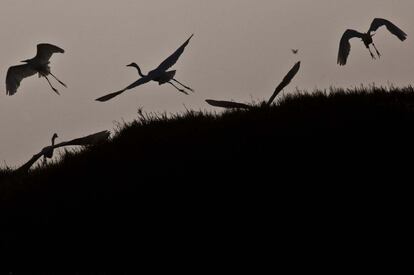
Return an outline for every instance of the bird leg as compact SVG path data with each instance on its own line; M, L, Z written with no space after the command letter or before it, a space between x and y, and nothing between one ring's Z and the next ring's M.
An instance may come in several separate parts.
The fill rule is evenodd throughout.
M373 42L373 46L375 49L379 58L381 57L381 55L377 48L376 47L374 43Z
M368 48L368 49L372 58L372 59L376 59L374 55L371 51L369 47Z
M181 89L176 86L171 82L169 81L170 82L166 82L172 85L174 87L179 91L187 95L189 94L185 91L186 90Z
M51 76L52 74L52 77L56 79L60 84L67 88L67 85L61 81L54 75L50 72L49 72Z
M194 93L194 90L191 88L183 84L177 80L173 78L172 79L172 80L180 84L180 85Z
M52 89L53 91L59 95L60 95L57 89L53 87L50 81L49 80L46 75L42 74L43 76L47 81L49 85Z

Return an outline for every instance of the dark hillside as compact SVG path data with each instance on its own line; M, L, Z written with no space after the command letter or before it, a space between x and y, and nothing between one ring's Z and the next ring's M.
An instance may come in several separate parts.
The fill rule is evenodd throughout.
M125 126L110 142L74 153L67 152L59 163L35 170L26 175L15 175L10 171L0 172L0 195L2 244L12 251L21 249L33 251L40 248L50 251L71 250L103 251L121 249L141 243L171 243L174 247L180 239L204 233L203 242L211 242L218 231L232 239L239 235L230 224L254 223L257 228L263 228L263 237L274 229L275 209L301 210L304 215L307 208L301 209L300 201L312 208L318 205L317 198L328 192L332 192L328 199L334 201L344 199L338 190L343 188L344 194L357 183L356 176L360 171L372 171L368 165L376 165L378 175L384 172L383 168L392 166L413 155L414 121L414 90L410 87L402 89L338 90L325 93L302 94L286 97L272 107L258 106L248 111L232 111L216 114L191 111L169 118L163 115L150 115L139 113L137 120ZM365 184L357 188L362 193L369 189ZM278 219L288 218L286 212L277 214ZM341 180L347 181L346 187L342 186ZM367 181L362 175L358 180Z

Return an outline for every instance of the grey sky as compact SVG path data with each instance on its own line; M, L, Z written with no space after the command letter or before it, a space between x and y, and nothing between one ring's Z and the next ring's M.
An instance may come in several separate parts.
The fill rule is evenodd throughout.
M327 88L331 85L348 87L369 83L409 85L414 74L413 50L414 0L226 0L36 0L3 0L0 4L0 22L2 38L0 53L0 76L3 88L0 94L0 160L12 166L21 164L48 143L53 133L57 132L61 141L115 127L114 121L130 121L136 117L138 107L143 107L145 111L165 111L173 113L188 109L210 109L203 99L233 99L244 102L269 98L275 87L297 60L303 61L301 71L285 93L292 92L296 86L301 89ZM48 87L44 80L33 77L24 80L16 95L6 97L4 81L8 67L35 55L36 44L41 42L56 44L66 50L64 55L55 54L51 60L53 72L68 85L68 89L60 88L61 96L56 96ZM193 33L194 37L174 68L178 70L176 78L197 90L195 95L185 96L166 85L162 86L152 83L132 90L106 103L94 102L95 98L123 88L139 78L135 70L124 66L136 61L145 72L154 68ZM390 19L408 34L408 40L403 43L382 28L374 38L383 56L381 60L373 62L361 42L353 40L351 54L346 67L338 67L336 62L339 40L345 29L352 28L366 32L374 16ZM300 48L299 55L292 55L290 48Z

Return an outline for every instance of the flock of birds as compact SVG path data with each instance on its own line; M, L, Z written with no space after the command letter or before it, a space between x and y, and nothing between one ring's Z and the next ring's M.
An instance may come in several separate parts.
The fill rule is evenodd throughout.
M22 80L33 75L38 74L39 78L45 78L49 86L55 93L59 95L59 91L52 85L48 77L50 75L63 86L67 88L66 84L61 81L51 72L50 63L51 56L56 53L64 53L63 49L54 45L45 43L37 45L37 53L34 58L21 61L26 64L9 67L6 78L6 94L10 96L16 94ZM142 73L141 69L136 63L132 63L127 66L136 68L140 77L139 79L123 89L95 99L100 102L105 102L127 91L149 82L154 81L161 85L168 83L181 93L188 95L188 91L194 92L194 90L176 79L175 80L176 70L169 70L178 60L193 36L192 34L176 51L167 58L156 68L152 70L146 75ZM351 48L350 40L354 38L360 38L369 52L372 58L376 58L370 47L371 43L379 59L381 55L372 39L376 32L380 27L385 26L389 32L396 36L402 41L406 40L407 34L394 24L386 19L379 18L375 18L372 22L370 27L366 33L362 33L355 30L349 29L344 32L340 41L337 63L342 66L346 64ZM301 62L297 62L294 66L288 73L276 89L266 104L270 105L278 94L281 91L290 83L299 70ZM246 104L228 101L222 101L207 99L206 102L213 106L227 108L243 108L247 109L252 107ZM52 147L48 147L35 156L47 158L52 157L53 153L51 149L56 148L55 144L56 134L52 138ZM108 131L103 131L106 133L100 132L98 136L108 138ZM290 49L294 55L298 54L299 49ZM74 144L65 142L63 146ZM92 140L89 135L86 140Z

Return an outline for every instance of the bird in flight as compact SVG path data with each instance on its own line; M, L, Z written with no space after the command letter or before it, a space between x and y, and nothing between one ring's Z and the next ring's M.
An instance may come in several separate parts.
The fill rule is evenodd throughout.
M54 150L58 148L69 146L86 146L84 147L98 145L105 142L109 139L110 135L110 131L102 131L97 133L83 137L74 139L72 140L55 144L55 139L57 138L57 134L54 134L52 138L52 145L44 148L38 153L32 156L32 158L19 168L15 171L19 174L26 174L34 163L43 156L44 160L43 163L46 164L46 158L52 158Z
M138 74L142 77L125 88L117 92L112 93L96 99L96 101L104 102L109 100L121 94L126 91L149 82L152 81L158 82L160 86L161 85L167 83L171 85L180 92L188 95L188 93L185 89L194 92L191 88L183 84L174 78L177 70L166 71L170 68L175 64L183 52L185 48L188 44L193 35L191 35L175 52L166 59L155 69L151 71L146 75L143 74L140 68L136 63L132 63L126 66L134 67L138 70ZM174 82L182 86L183 88L178 87L172 82Z
M338 57L337 63L340 65L345 65L351 49L351 46L349 40L353 38L360 38L363 42L366 47L369 51L372 58L375 59L375 57L370 48L371 43L372 44L379 58L382 57L380 53L373 42L372 38L375 34L371 34L372 32L376 32L380 27L385 26L390 32L396 36L402 41L406 40L407 34L398 27L388 20L379 18L375 18L372 22L370 27L367 33L361 33L355 30L351 29L346 30L341 39L340 42Z
M300 68L301 63L300 61L296 63L295 64L283 79L281 83L277 86L274 92L266 104L266 106L270 106L278 94L291 82L298 72ZM229 109L251 109L254 107L249 105L242 103L230 101L208 99L206 100L205 100L208 104L215 107L219 107Z
M298 54L299 50L300 49L291 49L292 53L294 54Z
M19 87L21 82L24 78L32 76L37 73L40 77L44 77L47 81L49 85L55 93L59 94L58 90L54 88L48 78L48 75L50 75L58 81L62 85L66 88L66 84L59 80L56 76L52 74L49 64L50 64L49 60L54 53L64 53L64 50L52 44L43 43L37 45L37 55L33 58L22 61L24 64L10 67L7 72L6 81L6 95L14 95Z

